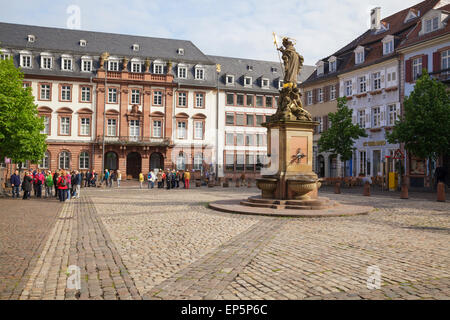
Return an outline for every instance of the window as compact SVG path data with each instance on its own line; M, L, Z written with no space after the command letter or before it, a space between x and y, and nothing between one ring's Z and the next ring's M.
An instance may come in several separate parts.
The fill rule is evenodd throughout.
M21 55L20 58L21 56L20 62L21 62L20 66L23 68L32 68L32 60L31 55Z
M179 92L178 95L178 106L181 107L186 107L187 105L187 93L185 92Z
M256 115L256 126L260 126L264 121L264 116L262 115Z
M115 88L109 88L108 91L108 103L117 103L118 101L117 93L117 89Z
M70 135L70 118L68 117L61 117L60 120L60 134L63 135Z
M330 87L330 100L335 100L336 98L336 87L337 86L333 85L331 86Z
M376 107L372 109L372 121L373 127L379 127L381 124L381 111L380 107Z
M255 167L257 171L261 170L261 169L264 165L264 155L260 154L257 154L256 157L256 165Z
M243 126L245 125L244 114L236 114L236 126Z
M64 151L59 154L59 169L69 169L70 167L70 153L66 151Z
M139 51L140 46L137 44L133 44L132 48L134 52L135 51Z
M269 88L269 79L263 78L262 81L262 88Z
M162 91L154 91L153 96L153 105L161 106L162 104Z
M61 66L63 71L72 71L72 62L73 62L72 58L62 58L62 62Z
M234 105L234 94L230 93L227 93L226 96L226 104L229 105Z
M246 154L245 158L245 162L246 166L245 165L246 171L254 171L254 155L252 154Z
M50 116L44 116L42 117L44 120L44 128L41 132L42 134L46 134L49 135L50 133Z
M234 85L234 76L232 75L227 75L226 78L226 85Z
M40 100L51 100L51 88L50 84L41 84L40 87Z
M256 134L256 140L257 146L264 146L264 135L262 134Z
M319 123L317 130L318 130L318 133L322 133L323 131L323 117L318 117L317 120Z
M263 107L263 96L256 96L256 107Z
M252 77L244 77L244 86L252 86Z
M132 62L131 64L131 68L133 73L139 73L141 72L142 64L139 62Z
M204 69L202 68L196 68L195 71L195 79L198 80L204 80Z
M395 104L388 106L388 113L389 125L394 126L397 119L397 109Z
M394 50L394 41L393 40L383 43L383 47L384 55L386 55L392 53Z
M244 104L244 95L242 94L237 94L236 97L236 105L239 106L243 106Z
M152 136L155 137L162 137L162 121L160 120L154 120L153 123L153 129Z
M195 94L196 100L195 107L198 108L203 108L204 106L204 93L197 93Z
M176 163L177 170L185 170L186 168L186 158L183 152L180 152L178 155Z
M39 168L42 169L48 169L49 167L50 161L49 161L50 159L49 154L50 153L46 152L45 151L44 156L41 160L39 164Z
M61 100L64 101L71 101L71 86L67 85L62 85L61 88Z
M41 68L44 69L52 69L52 57L48 56L42 56L41 59Z
M234 134L232 133L226 133L226 145L234 145Z
M87 41L82 39L82 40L79 41L79 45L82 47L86 47L87 45Z
M178 55L184 55L184 49L183 48L179 48L177 51Z
M445 70L450 68L450 49L441 52L441 70ZM450 74L450 71L448 71L441 75L445 76Z
M246 125L249 126L254 126L254 115L252 114L247 114L246 117Z
M225 160L225 164L226 170L231 171L235 170L234 169L234 154L232 153L226 153Z
M240 133L237 133L236 136L236 146L243 146L244 144L244 134Z
M186 132L187 125L185 121L179 121L177 124L177 138L180 139L186 139Z
M226 113L226 125L232 125L233 127L234 123L234 113Z
M130 120L129 126L130 134L130 140L135 141L137 141L140 135L140 124L139 120Z
M355 58L356 60L355 59L355 64L359 64L364 62L364 51L360 51L355 53L356 54Z
M359 93L363 93L366 92L366 77L364 76L358 78L359 86Z
M439 17L434 17L434 18L426 20L425 23L425 33L428 33L437 30L439 26Z
M330 74L331 72L335 72L336 70L336 61L330 61L329 64L329 70Z
M416 80L422 75L422 57L419 57L421 58L414 59L412 63L413 77L414 82Z
M194 156L194 170L200 170L202 169L203 161L203 154L201 153L196 153Z
M347 80L349 81L345 81L345 92L346 96L352 96L352 80Z
M307 105L311 105L312 103L312 91L307 91Z
M86 72L91 72L92 70L92 60L82 59L81 64L81 71Z
M84 102L90 102L91 100L91 87L88 87L85 86L81 87L81 101Z
M79 169L89 169L89 156L88 152L81 152L79 156Z
M140 104L140 90L136 89L132 89L131 92L131 104Z
M107 122L107 136L116 136L116 132L117 132L116 128L117 124L117 120L115 119L108 119Z
M246 95L246 106L251 107L255 106L254 105L254 96L252 95Z
M80 129L80 135L89 135L90 133L90 118L81 118Z
M381 87L381 81L380 72L377 72L372 74L373 84L373 89L375 90L379 90Z
M266 98L266 107L268 108L272 108L273 106L273 97L269 96L267 97Z
M178 66L178 78L186 79L187 77L187 68L185 67Z
M244 169L244 165L245 155L243 154L236 154L236 171L243 171Z
M195 121L194 124L194 139L198 139L202 140L203 138L203 132L204 134L203 125L203 121Z
M31 82L23 82L22 87L24 89L31 88Z
M278 83L278 89L282 89L283 85L283 80L279 80Z
M366 153L365 151L361 151L359 152L360 160L360 165L359 170L361 174L365 175L366 173Z
M164 70L163 66L164 68L163 64L156 63L155 65L154 63L154 68L152 69L154 69L153 73L156 74L163 74L163 68Z
M119 71L119 61L115 60L109 60L108 63L108 71Z
M245 145L248 146L253 146L254 144L254 136L251 134L246 134L245 137Z
M365 110L359 110L358 113L358 123L361 128L365 128Z
M323 102L323 88L319 88L318 91L318 102L321 103Z

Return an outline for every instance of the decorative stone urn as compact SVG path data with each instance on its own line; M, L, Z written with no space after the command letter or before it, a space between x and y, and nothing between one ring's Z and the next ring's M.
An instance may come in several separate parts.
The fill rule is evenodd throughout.
M278 180L274 178L259 178L257 179L256 180L256 184L259 189L262 190L262 198L267 199L273 199L274 197L274 193L277 187Z
M320 186L320 182L308 180L298 179L288 179L287 181L288 185L288 189L294 194L294 199L299 200L306 200L310 199L310 195L306 195L317 188L321 187Z

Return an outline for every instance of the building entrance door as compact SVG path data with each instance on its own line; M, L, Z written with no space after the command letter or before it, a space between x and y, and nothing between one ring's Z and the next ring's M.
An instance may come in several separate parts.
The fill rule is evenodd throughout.
M140 154L136 152L133 152L127 155L127 165L126 172L127 176L131 176L132 178L137 179L139 178L139 174L141 171L141 163L142 159Z
M375 177L378 176L382 176L381 161L381 151L379 150L374 150L373 153L373 175L371 175Z

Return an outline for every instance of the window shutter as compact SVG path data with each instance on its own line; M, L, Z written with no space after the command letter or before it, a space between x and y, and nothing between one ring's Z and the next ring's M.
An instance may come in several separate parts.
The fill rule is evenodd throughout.
M385 127L386 125L386 110L387 106L385 105L384 105L380 107L380 113L381 119L380 123L381 127Z
M441 69L441 55L439 51L433 53L433 72L439 72Z
M367 73L369 74L366 74L366 92L370 92L371 90L371 83L372 79L371 77L371 73Z
M340 83L338 82L335 86L335 92L336 98L342 96L341 94L340 96L340 90L339 92L340 88Z
M324 93L323 100L325 102L329 101L330 87L331 86L325 86L323 89L323 95Z
M343 81L340 81L337 85L337 94L339 97L343 97L345 94L344 89L344 85Z
M372 123L371 119L372 120L371 108L366 108L365 111L365 115L366 119L365 124L365 128L370 128L372 127L371 123Z
M410 59L405 62L405 80L407 83L411 83L412 81L412 60Z
M352 123L355 124L357 123L357 111L354 109L352 109Z
M401 107L400 103L397 103L396 106L396 111L397 115L396 120L399 120L401 117Z
M317 134L318 130L318 126L315 126L314 129L314 134ZM317 122L315 121L317 121L317 117L313 117L313 121Z
M328 129L328 115L324 115L326 116L323 116L323 131L329 130Z
M313 89L312 92L313 97L312 98L313 102L312 100L313 104L316 104L317 102L317 89Z
M423 55L422 58L422 68L426 69L428 73L428 55Z

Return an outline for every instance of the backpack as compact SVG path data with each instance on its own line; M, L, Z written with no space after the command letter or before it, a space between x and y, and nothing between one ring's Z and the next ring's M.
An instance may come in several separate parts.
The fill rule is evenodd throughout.
M66 179L63 177L61 177L60 187L61 185L61 187L65 187L66 185Z

